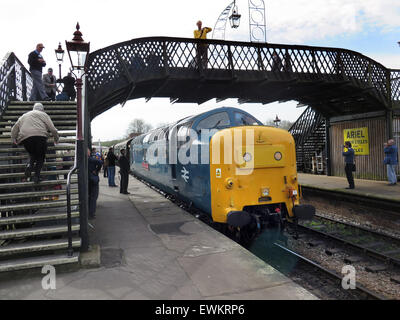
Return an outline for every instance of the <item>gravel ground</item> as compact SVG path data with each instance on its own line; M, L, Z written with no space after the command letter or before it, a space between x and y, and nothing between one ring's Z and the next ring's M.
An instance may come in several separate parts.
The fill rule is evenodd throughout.
M333 270L340 274L342 271L343 266L345 266L344 258L351 255L360 256L360 252L335 244L337 243L326 241L327 242L319 246L312 247L308 244L309 240L321 240L320 238L309 235L305 236L301 235L300 239L296 240L290 237L288 243L289 248L331 270ZM390 299L400 300L400 285L390 280L392 276L400 274L399 269L395 268L389 266L386 271L375 273L368 272L364 269L368 266L376 265L380 265L383 263L374 259L365 257L361 254L363 257L363 261L353 264L356 270L356 281L367 289L385 296ZM330 256L325 253L325 248L339 248L340 251Z

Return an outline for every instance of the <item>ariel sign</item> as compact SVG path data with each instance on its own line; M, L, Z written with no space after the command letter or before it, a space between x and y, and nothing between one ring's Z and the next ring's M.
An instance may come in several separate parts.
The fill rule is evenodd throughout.
M368 130L367 126L362 128L346 129L344 129L344 142L349 141L350 141L354 150L356 155L369 155L369 141Z

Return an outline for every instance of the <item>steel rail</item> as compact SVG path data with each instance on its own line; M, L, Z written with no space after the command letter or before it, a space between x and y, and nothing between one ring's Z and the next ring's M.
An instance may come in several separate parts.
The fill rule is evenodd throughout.
M274 245L289 254L295 256L305 263L311 265L324 273L325 273L341 282L343 278L343 275L341 275L333 271L328 269L317 263L281 245L277 243L274 243ZM361 285L356 284L356 288L352 290L357 290L361 292L361 293L374 300L388 300L387 298L379 294L373 292Z
M393 236L377 231L361 226L358 226L354 224L337 220L323 216L316 214L315 217L316 218L323 220L327 220L327 221L345 225L345 226L362 230L363 231L368 232L375 235L383 238L387 238L387 239L392 241L399 242L399 246L400 244L400 237Z
M318 230L299 224L298 223L297 228L298 229L302 229L306 231L306 232L310 232L326 238L331 239L335 241L340 242L348 246L352 247L356 249L364 252L372 256L381 260L393 263L395 265L400 266L400 260L377 251L358 244L340 237ZM291 224L290 222L287 223Z

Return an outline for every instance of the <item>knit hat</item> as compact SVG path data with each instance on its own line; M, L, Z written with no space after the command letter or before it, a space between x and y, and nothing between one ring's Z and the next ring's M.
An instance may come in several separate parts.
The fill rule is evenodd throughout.
M41 111L44 112L44 106L40 103L35 103L34 107L33 105L33 110Z

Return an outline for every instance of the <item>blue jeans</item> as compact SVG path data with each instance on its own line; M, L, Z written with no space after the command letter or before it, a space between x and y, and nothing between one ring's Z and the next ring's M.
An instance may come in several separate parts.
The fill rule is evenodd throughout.
M42 101L48 97L47 92L46 94L42 79L42 72L41 72L37 70L32 70L31 72L33 84L30 99L30 101Z
M115 166L113 167L108 167L108 182L109 186L115 186L115 179L114 181L115 175Z
M387 174L389 182L389 183L393 184L397 183L397 179L396 172L395 167L396 169L396 165L387 164Z

